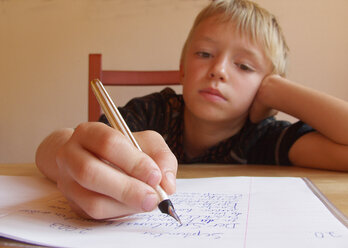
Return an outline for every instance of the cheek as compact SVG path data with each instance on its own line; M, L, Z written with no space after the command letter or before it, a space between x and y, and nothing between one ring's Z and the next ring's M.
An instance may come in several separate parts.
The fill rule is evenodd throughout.
M207 63L205 63L199 60L188 57L185 62L185 75L190 78L199 78L203 76L207 69Z
M185 82L189 82L193 80L192 79L196 77L197 71L194 66L187 66L186 69L185 78Z
M243 104L248 105L250 105L252 102L259 88L261 82L260 81L260 80L245 80L241 83L235 86L235 93L237 94L236 98L237 96Z
M249 96L253 99L257 93L261 82L259 82L251 84L251 86L249 88Z
M193 88L198 87L201 81L203 76L201 72L199 70L195 70L190 68L186 68L188 69L185 72L185 74L181 81L181 83L183 86L183 88Z

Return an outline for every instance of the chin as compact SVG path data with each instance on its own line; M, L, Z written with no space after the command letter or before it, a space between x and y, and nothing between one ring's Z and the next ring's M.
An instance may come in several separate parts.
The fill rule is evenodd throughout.
M225 121L228 119L226 115L225 115L219 111L211 109L206 109L197 111L193 112L189 112L197 119L199 119L206 122L218 122Z

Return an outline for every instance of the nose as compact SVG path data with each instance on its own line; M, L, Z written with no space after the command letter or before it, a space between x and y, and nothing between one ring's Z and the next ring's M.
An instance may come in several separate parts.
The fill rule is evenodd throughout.
M226 82L227 80L227 72L228 62L226 58L216 58L213 65L212 66L209 73L209 77L212 79L218 80L222 82Z

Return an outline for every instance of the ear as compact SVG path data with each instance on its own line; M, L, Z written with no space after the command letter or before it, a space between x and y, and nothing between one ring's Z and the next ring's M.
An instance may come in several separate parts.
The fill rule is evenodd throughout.
M183 63L180 63L179 69L180 77L180 84L183 84L184 79L185 75L184 71L184 67Z

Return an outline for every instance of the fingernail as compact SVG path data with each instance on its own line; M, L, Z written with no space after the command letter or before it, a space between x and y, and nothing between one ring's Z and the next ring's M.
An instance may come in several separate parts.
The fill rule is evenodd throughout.
M155 170L154 171L153 170L148 178L147 183L148 184L153 187L154 187L159 184L159 183L161 179L161 175L159 171Z
M175 175L171 172L167 172L166 174L166 178L169 183L171 187L175 187L176 179Z
M150 211L151 211L156 207L158 202L158 198L157 195L153 194L147 194L142 203L142 209L147 212Z

